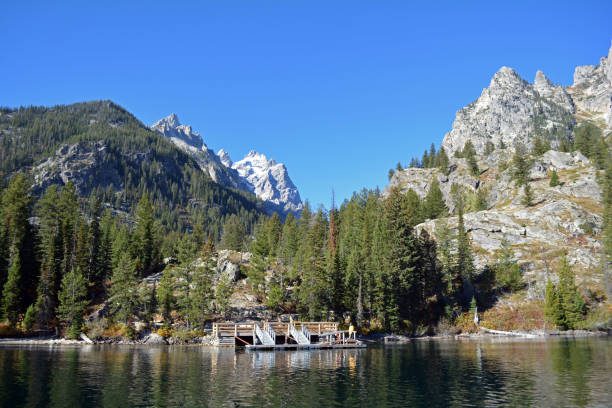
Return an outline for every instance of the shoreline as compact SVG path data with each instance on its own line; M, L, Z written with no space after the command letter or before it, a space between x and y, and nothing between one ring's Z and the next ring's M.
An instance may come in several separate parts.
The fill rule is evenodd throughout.
M612 329L595 331L580 330L556 331L521 331L500 333L489 333L482 331L475 333L464 333L453 335L413 336L385 333L364 336L357 338L366 344L373 345L378 344L385 345L404 344L416 341L461 341L498 339L503 340L546 340L558 338L572 338L603 337L612 335ZM108 339L90 342L78 339L69 339L53 337L25 337L23 338L0 338L0 346L27 345L104 345L157 346L185 346L218 347L208 342L193 341L189 342L157 343L148 343L142 340Z

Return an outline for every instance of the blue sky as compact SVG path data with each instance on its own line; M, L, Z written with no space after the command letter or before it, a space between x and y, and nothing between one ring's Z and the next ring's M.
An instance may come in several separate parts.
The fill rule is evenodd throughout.
M184 124L191 124L214 151L224 147L236 161L252 148L285 163L303 198L329 206L332 187L338 202L364 187L385 186L388 169L419 155L433 142L438 146L452 124L456 111L476 99L500 66L510 66L532 83L536 70L541 68L554 83L571 84L575 65L596 64L608 51L612 37L612 2L530 2L289 1L248 1L157 2L153 1L107 2L5 2L0 13L0 106L67 104L86 100L111 99L128 109L147 125L175 111Z

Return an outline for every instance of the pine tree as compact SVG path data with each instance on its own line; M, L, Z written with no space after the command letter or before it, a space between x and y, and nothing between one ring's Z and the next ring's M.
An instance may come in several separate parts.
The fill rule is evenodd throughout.
M78 222L76 229L77 231L76 246L74 252L75 264L78 269L82 271L86 274L86 278L88 282L92 279L89 273L89 230L87 224L83 218L79 218L77 222Z
M114 257L113 251L112 232L112 223L113 225L112 216L108 210L101 221L102 234L98 256L97 266L98 270L98 282L104 285L106 280L112 275L113 265L112 261Z
M559 185L560 183L558 175L556 171L557 170L553 170L551 174L551 176L549 184L550 187L555 187Z
M205 262L205 266L196 269L193 281L193 287L190 293L191 299L188 312L188 317L189 321L194 323L198 327L202 329L204 328L204 323L208 314L212 311L211 302L213 298L213 292L212 283L214 272L210 267L210 262Z
M556 326L561 326L563 323L563 313L561 307L559 303L559 299L556 287L549 278L546 285L545 306L545 315L547 322L548 322Z
M455 246L456 237L448 227L447 221L438 221L435 228L436 234L436 238L438 243L437 248L438 249L437 253L439 257L441 265L442 279L445 286L445 294L451 299L456 299L462 291L463 284L463 280L454 263L455 260L453 255L456 251Z
M20 269L18 273L17 291L14 295L21 301L19 305L10 305L17 308L16 313L22 314L35 298L36 281L38 277L38 262L35 249L35 236L29 221L31 210L31 197L29 193L30 187L24 174L18 174L12 177L7 188L3 194L2 203L5 232L4 243L8 249L6 259L14 259L18 252ZM7 285L11 273L7 273Z
M42 328L48 329L55 316L56 305L58 304L58 298L57 296L59 288L57 284L57 275L59 275L59 267L61 263L56 258L61 252L61 246L58 247L55 242L55 238L52 234L47 242L44 249L43 260L40 277L37 290L37 298L35 306L37 324Z
M193 272L193 280L192 287L189 291L189 305L186 314L189 322L193 322L202 329L208 313L212 312L211 302L213 298L213 279L216 269L216 264L214 258L216 254L212 241L208 240L201 251L202 266L197 268Z
M536 136L533 143L532 152L536 157L542 155L551 149L550 142L546 140L540 136Z
M434 219L448 215L448 209L444 201L442 193L439 186L438 178L434 176L427 194L424 201L424 217L427 219Z
M233 287L231 282L227 276L223 276L219 281L216 288L215 294L215 298L217 307L217 311L225 318L227 316L230 309L230 298L233 292Z
M282 236L282 232L283 226L278 213L275 212L266 222L265 225L266 233L268 241L269 253L270 256L275 257L277 256Z
M472 195L470 204L470 208L474 211L482 211L488 209L488 202L487 198L488 194L488 190L480 185L475 194Z
M389 258L388 263L389 267L388 288L391 303L386 312L386 320L392 330L397 330L402 319L407 318L412 322L415 316L414 306L419 304L423 300L421 287L423 282L419 275L422 271L418 242L413 232L413 226L407 201L395 187L387 199L385 213L388 224L388 235L390 242Z
M440 149L438 152L436 159L436 166L440 171L443 174L448 174L448 169L449 159L445 151L444 147L440 147Z
M244 248L246 235L246 231L244 226L235 214L233 214L227 218L224 224L223 229L223 233L221 246L226 249L237 251L242 251Z
M172 275L169 270L165 270L162 275L158 288L156 292L157 298L157 304L163 319L164 325L169 326L171 322L171 312L174 310L176 301L174 294L174 281Z
M568 329L574 329L582 319L585 311L585 304L574 281L574 273L573 273L566 257L565 256L561 258L559 269L559 282L557 290L558 290L559 303L563 313L563 322L561 326Z
M465 197L464 193L456 188L455 187L453 192L455 205L458 217L457 240L457 249L455 266L458 274L465 281L471 281L474 271L474 267L470 241L464 225L464 219Z
M75 230L76 222L79 218L78 213L78 197L73 182L69 181L62 189L59 198L58 211L61 224L61 233L63 249L61 272L59 279L66 274L70 273L75 265L75 259L74 254L76 246L76 237L77 235Z
M35 306L36 305L32 304L27 308L24 318L23 323L23 328L28 332L30 332L34 327L36 321L35 314L36 314L35 310Z
M85 278L79 270L75 268L63 276L61 288L59 295L59 304L57 309L57 313L60 320L68 323L68 329L67 333L69 337L76 338L80 331L82 323L82 315L88 303L86 299L87 291L87 282Z
M475 297L473 296L471 300L470 305L469 311L470 315L474 315L476 313L477 307L477 303Z
M516 146L515 152L513 158L513 174L516 181L517 179L517 184L520 186L528 183L529 171L531 163L527 156L527 151L524 145L520 144Z
M19 315L21 311L22 297L19 285L21 278L21 264L19 252L16 252L14 256L13 261L10 268L9 268L7 281L2 292L2 316L8 320L10 326L15 327L19 319Z
M136 294L136 290L137 282L134 261L129 254L124 252L121 257L117 266L114 270L111 280L111 287L109 297L111 301L111 310L119 320L127 325L131 317L134 313L138 304L138 298Z
M533 200L533 193L531 189L531 187L529 183L525 183L523 189L523 196L521 201L523 205L527 206L529 207L534 205Z
M37 317L39 326L47 328L55 316L55 312L58 302L58 295L63 275L63 257L64 253L63 232L63 222L61 218L58 189L56 185L50 185L38 202L38 216L40 220L40 246L39 251L42 255L41 273L37 291Z
M255 236L255 240L251 242L250 251L253 255L251 262L251 266L248 271L247 274L251 287L257 294L261 298L263 298L266 292L265 284L268 267L267 257L270 249L268 245L269 243L267 235L264 227L261 225Z
M495 267L495 275L497 287L505 290L514 291L521 289L524 285L518 264L517 263L515 257L508 240L504 237L501 242L500 250Z
M136 252L142 272L141 276L147 276L152 273L157 266L159 259L157 232L152 203L150 202L147 194L144 194L138 204L137 211L137 222L135 234L135 238Z
M476 153L475 149L470 139L465 144L461 153L461 156L467 159L470 170L472 175L476 177L481 173L478 167Z
M87 272L88 279L96 285L103 283L105 264L103 249L103 233L100 226L100 219L102 211L102 205L100 197L96 197L93 201L91 207L91 222L89 228L89 242L88 249Z
M299 264L297 269L301 283L298 288L297 297L299 310L305 313L311 319L321 318L323 313L327 291L326 290L327 281L326 276L326 247L328 226L326 217L321 207L312 219L312 226L307 225L306 220L302 220L302 228L307 231L300 248L301 252L297 260ZM302 212L302 219L304 216L304 212Z
M419 235L419 246L422 260L421 264L423 281L422 286L423 290L421 307L422 311L421 321L425 324L436 319L439 314L444 288L442 273L442 266L437 258L437 246L436 242L424 228Z
M289 213L285 221L282 232L280 251L281 274L280 275L280 286L284 291L285 284L284 280L285 278L284 273L292 264L297 252L299 243L298 230L298 226L295 218L292 213Z
M426 167L431 168L436 167L436 157L437 155L434 143L432 143L430 147L429 154L429 159L428 166Z
M422 157L421 162L423 167L425 168L429 168L430 163L430 159L429 154L427 150L425 150Z

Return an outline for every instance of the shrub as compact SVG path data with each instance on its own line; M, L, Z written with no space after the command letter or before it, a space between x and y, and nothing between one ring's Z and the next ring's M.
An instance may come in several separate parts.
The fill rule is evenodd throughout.
M105 332L108 328L108 322L106 318L102 318L100 319L86 322L85 325L84 332L93 340L100 339L105 337Z
M468 312L465 312L459 315L455 321L455 329L462 333L477 333L476 327L473 321L473 315Z
M4 323L0 323L0 337L17 337L21 335L21 331L16 328L9 325L3 322Z
M187 342L204 335L204 332L196 330L190 330L186 328L178 328L174 330L173 335L172 337L180 341L181 342Z
M169 327L162 327L157 330L157 334L165 338L169 338L173 336L173 329Z
M554 187L559 185L560 183L558 175L556 171L552 171L549 184L550 187Z
M125 326L124 327L124 337L125 337L132 340L136 338L138 335L138 334L134 328L130 325L129 324Z
M36 315L34 304L31 304L27 309L23 322L23 326L24 330L28 331L28 332L32 330L34 326L35 322L35 313Z

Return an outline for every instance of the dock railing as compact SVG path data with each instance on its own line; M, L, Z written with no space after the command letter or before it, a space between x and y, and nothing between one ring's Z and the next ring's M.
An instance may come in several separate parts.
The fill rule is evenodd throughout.
M311 334L307 327L304 325L302 325L301 328L302 334L307 338L309 343L311 342Z

